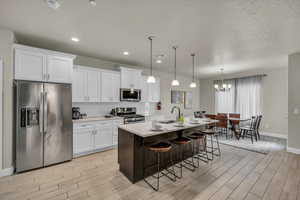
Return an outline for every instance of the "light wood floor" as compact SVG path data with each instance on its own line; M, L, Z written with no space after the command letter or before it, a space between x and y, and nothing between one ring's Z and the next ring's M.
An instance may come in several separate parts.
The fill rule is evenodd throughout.
M273 152L265 156L261 154L233 148L228 146L222 146L222 157L209 164L202 164L200 168L195 172L184 171L184 178L179 180L175 183L163 178L161 180L161 188L159 192L155 192L151 189L142 181L132 185L118 170L117 157L117 151L113 150L75 159L71 162L66 163L9 177L0 178L0 200L7 200L17 199L24 200L42 200L46 199L53 200L62 200L66 199L77 200L100 200L104 199L111 200L115 199L130 200L157 200L182 199L187 200L196 199L203 200L207 199L216 200L237 200L241 199L252 200L258 200L262 199L271 200L283 200L287 199L292 200L300 200L300 156L284 152Z

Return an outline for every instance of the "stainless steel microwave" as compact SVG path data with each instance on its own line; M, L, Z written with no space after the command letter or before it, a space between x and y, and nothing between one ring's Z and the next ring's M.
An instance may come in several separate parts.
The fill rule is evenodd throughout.
M137 89L127 89L121 88L120 91L120 101L126 101L137 102L141 101L141 90Z

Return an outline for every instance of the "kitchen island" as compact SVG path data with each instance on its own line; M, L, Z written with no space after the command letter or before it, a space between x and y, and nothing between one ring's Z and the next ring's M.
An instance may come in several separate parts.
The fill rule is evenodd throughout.
M148 122L131 124L120 125L118 129L118 156L119 170L133 183L143 179L143 166L147 167L145 174L145 176L149 176L156 172L156 157L155 153L145 150L145 146L156 143L160 141L170 141L178 137L183 136L190 134L194 130L204 129L206 125L212 124L218 122L215 120L199 119L198 123L185 122L181 127L176 123L162 124L162 129L158 131L152 131L152 122ZM172 152L172 156L175 163L178 162L180 157L178 153L179 149L173 146ZM186 149L185 157L192 156L192 147ZM169 160L170 153L163 156L163 160ZM169 163L163 162L162 166L169 166Z

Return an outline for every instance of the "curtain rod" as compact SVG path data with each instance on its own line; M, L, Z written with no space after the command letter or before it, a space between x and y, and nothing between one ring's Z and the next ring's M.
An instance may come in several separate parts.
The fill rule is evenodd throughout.
M240 77L233 78L223 79L224 81L241 79L255 77L265 77L268 75L266 74L258 74L256 75L252 75ZM213 80L216 81L222 81L220 80Z

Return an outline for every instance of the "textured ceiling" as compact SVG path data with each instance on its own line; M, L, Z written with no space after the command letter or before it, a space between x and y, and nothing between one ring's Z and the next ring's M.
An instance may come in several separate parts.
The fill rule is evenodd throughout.
M0 26L16 31L16 38L22 43L79 54L126 64L149 67L149 44L147 40L147 35L156 35L153 45L154 54L166 54L162 64L155 64L155 68L165 71L173 71L173 53L171 49L172 45L178 45L178 67L179 73L191 74L191 53L196 52L197 75L201 77L217 75L221 65L225 68L225 73L233 73L264 68L287 67L287 55L300 50L300 0L152 0L97 0L97 6L93 7L85 0L60 0L62 6L55 11L47 7L44 0L0 0ZM80 38L80 43L75 43L69 40L72 35ZM121 54L125 49L131 53L127 58Z

